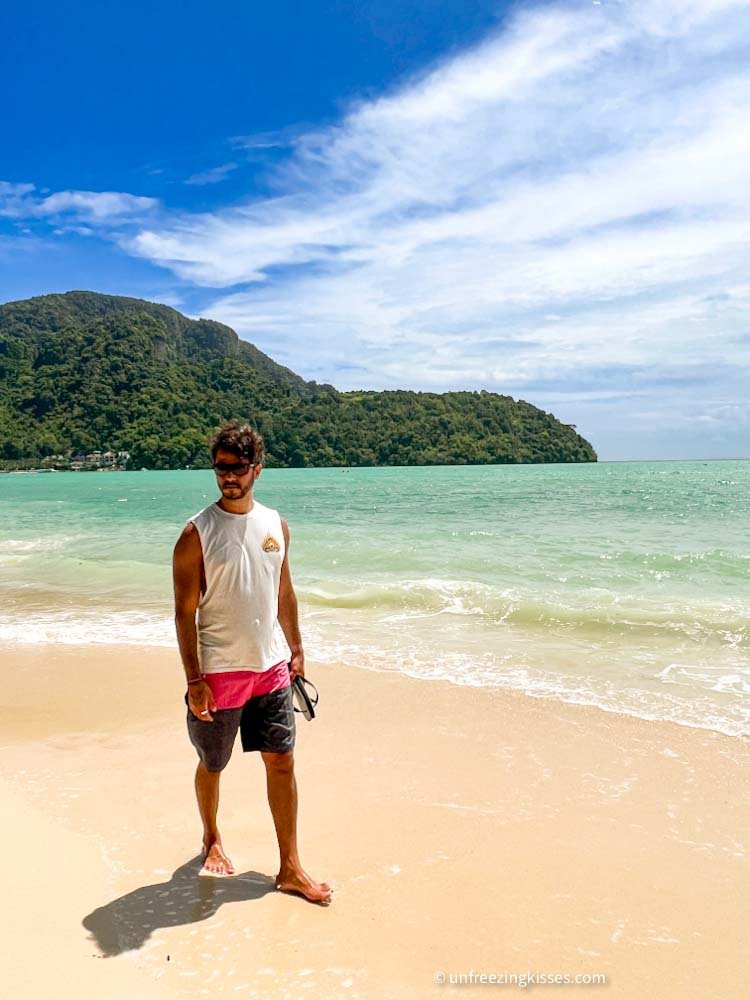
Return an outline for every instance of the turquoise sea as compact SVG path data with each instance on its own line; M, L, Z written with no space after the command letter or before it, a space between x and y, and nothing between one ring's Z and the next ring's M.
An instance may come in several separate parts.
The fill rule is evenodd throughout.
M750 733L750 461L693 461L528 466L289 470L263 470L255 497L286 515L292 531L291 567L301 605L303 634L309 662L334 660L367 669L396 670L427 680L442 677L461 684L517 689L533 696L590 704L651 719L665 719L735 735ZM217 498L214 479L209 471L11 474L0 476L0 640L6 643L127 643L173 646L170 561L173 544L187 517Z

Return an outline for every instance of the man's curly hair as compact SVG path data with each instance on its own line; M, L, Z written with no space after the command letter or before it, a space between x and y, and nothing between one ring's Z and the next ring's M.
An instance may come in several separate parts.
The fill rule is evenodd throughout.
M234 419L222 423L209 440L209 450L212 464L219 450L224 450L232 452L239 458L247 459L252 464L262 465L265 457L265 449L262 435L249 425Z

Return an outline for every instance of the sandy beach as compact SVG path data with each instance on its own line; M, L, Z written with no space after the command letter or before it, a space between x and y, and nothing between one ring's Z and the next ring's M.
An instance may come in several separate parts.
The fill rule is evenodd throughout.
M334 903L325 909L273 890L277 856L261 761L237 748L222 781L221 831L240 877L222 881L196 878L200 829L191 785L196 759L185 735L181 677L176 651L130 647L21 646L4 648L2 799L6 825L13 831L5 873L8 995L30 997L393 997L472 995L493 985L457 985L458 975L604 975L605 985L569 985L575 997L737 1000L746 996L750 965L744 933L750 922L749 740L493 690L424 681L333 664L307 666L321 693L320 716L311 724L297 717L301 860L311 875L335 885Z

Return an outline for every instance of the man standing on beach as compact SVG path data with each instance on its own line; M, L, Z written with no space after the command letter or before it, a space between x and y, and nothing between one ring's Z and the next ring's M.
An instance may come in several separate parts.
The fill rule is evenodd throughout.
M194 780L203 829L203 874L222 878L236 874L223 848L217 825L220 774L229 761L238 729L244 751L260 751L266 769L268 798L279 844L280 868L275 885L283 891L297 893L316 903L330 903L332 889L325 883L316 883L302 870L296 843L297 793L293 756L295 733L291 680L298 675L304 677L304 659L288 557L290 535L287 523L277 512L253 500L252 489L263 468L264 448L261 436L249 426L233 420L220 426L209 446L221 498L192 517L175 546L173 566L178 643L187 678L187 730L200 759Z

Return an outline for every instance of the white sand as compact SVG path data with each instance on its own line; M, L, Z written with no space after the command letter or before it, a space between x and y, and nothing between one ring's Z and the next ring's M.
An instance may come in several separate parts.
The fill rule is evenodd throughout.
M608 985L570 987L575 998L739 1000L748 996L750 901L749 741L486 689L471 689L330 665L307 668L321 691L321 712L312 724L298 718L297 772L300 791L301 859L312 876L335 885L334 902L327 910L272 890L278 860L260 758L237 749L222 781L221 829L225 846L242 876L222 881L195 878L200 831L192 784L196 758L185 734L180 665L171 651L130 648L24 647L3 651L2 801L11 836L7 855L4 936L9 995L28 997L404 997L486 995L502 987L435 985L434 973L604 973Z

